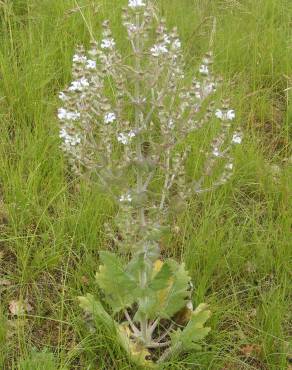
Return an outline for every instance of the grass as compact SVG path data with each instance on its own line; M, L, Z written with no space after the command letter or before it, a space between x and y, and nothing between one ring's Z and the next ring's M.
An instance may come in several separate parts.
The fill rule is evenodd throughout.
M89 291L98 293L93 279L98 263L98 250L108 247L103 232L103 225L113 212L111 206L97 190L70 176L59 148L56 114L58 93L70 79L71 58L76 44L89 42L89 30L98 35L101 19L110 17L120 48L125 49L120 21L121 0L78 0L87 21L86 25L73 0L3 0L0 4L0 235L0 368L28 370L45 369L133 369L122 351L114 342L112 337L98 328L97 333L89 333L75 297ZM187 215L174 221L181 231L169 242L167 253L185 261L195 284L194 303L208 302L213 313L211 323L212 331L202 352L189 353L166 368L173 369L254 369L283 370L288 368L291 336L291 194L292 46L291 41L292 5L290 0L159 0L158 4L170 25L177 25L183 40L189 72L197 65L199 56L207 49L213 15L217 17L217 32L215 40L216 68L228 82L227 89L246 135L244 144L236 154L236 174L231 183L211 194L192 199ZM9 302L22 297L28 299L33 309L25 318L16 319L9 314Z

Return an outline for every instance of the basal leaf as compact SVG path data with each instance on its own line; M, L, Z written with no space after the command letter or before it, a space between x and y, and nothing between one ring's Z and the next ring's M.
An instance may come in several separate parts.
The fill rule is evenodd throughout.
M118 330L118 337L119 341L122 346L126 351L129 357L134 363L140 367L143 367L143 369L148 368L156 368L155 364L151 361L147 359L150 357L150 352L141 344L137 342L135 342L130 338L131 334L131 332L128 326L129 325L119 325Z
M169 286L169 281L171 278L173 274L171 268L167 262L165 264L164 262L160 269L155 275L151 281L148 288L154 291L158 291L167 288L168 284Z
M97 318L100 321L107 326L108 326L113 324L113 320L111 317L105 310L100 302L96 300L92 294L87 294L86 296L82 296L78 297L80 307L85 311L92 314L95 319Z
M180 344L183 350L195 349L199 349L197 342L198 342L205 338L211 329L208 327L204 327L204 325L209 318L212 313L207 309L207 305L201 304L192 314L191 318L189 322L186 327L182 330L177 330L171 334L172 345Z
M154 265L154 272L156 269L157 272L148 286L147 291L147 299L144 299L140 304L135 319L139 319L140 315L146 315L151 319L159 316L162 318L170 318L182 308L185 306L190 294L188 290L188 285L190 278L184 267L173 260L169 260L163 263L159 259Z
M172 276L169 280L168 286L164 289L158 292L158 299L160 306L159 310L162 317L171 317L186 305L186 302L190 295L188 288L190 277L185 269L184 264L179 264L174 261L168 261L171 265L172 272Z
M112 253L108 252L101 252L100 256L103 263L104 264L100 266L99 271L96 275L96 278L99 285L104 291L106 295L107 300L111 306L114 312L117 312L124 308L130 306L134 302L136 297L135 292L137 285L134 279L126 272L124 267L120 260L117 256Z

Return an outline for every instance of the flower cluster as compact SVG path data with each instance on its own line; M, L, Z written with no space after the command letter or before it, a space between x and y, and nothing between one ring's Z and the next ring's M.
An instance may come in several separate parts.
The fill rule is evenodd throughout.
M208 315L205 306L193 310L189 288L190 278L184 267L171 260L161 261L159 245L164 234L170 232L169 224L171 211L183 212L191 195L209 191L225 183L232 175L234 167L233 148L242 142L242 133L234 128L235 113L226 99L220 109L216 109L216 92L220 87L220 80L213 75L213 55L209 51L203 58L192 81L184 77L185 67L182 46L176 27L169 32L164 20L160 20L151 1L129 0L128 5L123 11L123 21L132 51L128 65L117 49L108 21L104 22L100 41L93 41L87 53L82 46L78 47L73 57L73 82L59 96L63 106L58 110L62 147L75 172L79 174L89 171L93 179L98 179L99 185L113 197L118 207L113 229L107 232L120 253L130 252L132 259L129 265L123 266L116 256L109 254L102 254L103 265L98 274L98 283L105 293L114 313L122 312L123 325L116 322L117 336L134 362L144 365L148 362L147 357L153 357L149 350L166 349L157 362L162 362L177 350L183 350L193 345L197 338L203 338L207 333L196 326L202 314L207 320ZM197 155L205 155L202 173L194 179L186 169L186 161L192 151L186 140L189 135L208 127L214 129L214 136L204 153L198 151ZM190 314L181 327L173 324L173 316L183 308ZM92 297L82 298L82 304L88 311L93 304ZM109 316L96 301L95 305L104 319ZM156 27L155 41L153 39L152 26Z
M129 0L129 7L132 8L132 9L141 7L145 7L145 4L143 0Z
M136 136L135 131L131 130L130 132L126 133L119 133L117 137L118 141L123 144L126 145L128 145L130 143L131 139L135 137Z

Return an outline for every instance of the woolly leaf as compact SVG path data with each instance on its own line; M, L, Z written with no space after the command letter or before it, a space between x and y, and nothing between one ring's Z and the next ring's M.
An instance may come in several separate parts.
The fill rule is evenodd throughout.
M140 315L145 315L151 319L159 316L162 318L170 318L187 304L186 302L190 295L188 288L190 278L183 264L179 264L171 259L166 262L157 264L159 270L150 283L147 290L147 298L140 303L135 319L139 319Z
M162 299L163 307L162 311L169 317L173 316L177 312L184 307L188 298L190 298L190 292L188 291L190 279L188 273L185 269L185 264L179 264L175 261L171 261L172 265L172 268L174 275L173 281L170 281L169 287L165 289L167 289L167 295L162 294L162 297L166 297Z
M101 252L100 256L102 263L104 264L100 266L99 271L96 275L96 278L99 285L104 291L106 295L106 299L111 306L114 312L118 312L123 309L131 305L135 301L137 284L131 275L127 273L120 260L117 256L112 253L108 252Z
M201 347L196 343L205 338L211 329L208 327L204 327L204 325L209 318L211 313L207 308L207 304L200 304L194 312L193 312L190 320L186 327L182 330L178 330L170 334L172 343L172 346L180 346L183 350L198 349Z
M149 285L150 290L157 291L167 288L167 287L169 283L169 279L171 278L172 274L171 268L168 263L164 263L161 268L160 271L158 271L152 280Z
M126 272L130 275L132 279L138 282L139 280L140 274L143 269L149 269L149 267L145 262L144 256L145 255L141 254L133 257L133 258L128 264L126 268Z
M118 337L119 341L122 346L126 351L130 359L137 365L143 367L143 369L148 368L154 368L156 367L154 363L148 359L150 356L150 352L140 343L134 342L131 338L131 331L128 325L124 324L123 325L119 325L118 330Z
M100 302L96 300L92 294L87 294L86 296L82 296L78 297L80 307L86 312L87 312L93 315L93 317L107 326L111 325L113 324L113 320L110 316L105 310Z

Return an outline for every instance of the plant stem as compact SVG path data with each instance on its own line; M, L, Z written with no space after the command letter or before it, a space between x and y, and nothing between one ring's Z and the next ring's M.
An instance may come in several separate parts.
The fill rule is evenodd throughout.
M169 342L159 343L151 343L148 345L147 346L148 350L149 349L161 348L169 346L171 343L171 341L167 341Z
M158 338L157 337L156 341L159 342L165 338L170 332L173 328L174 326L173 322L168 329Z
M159 323L160 319L160 317L158 317L154 322L149 329L150 336L151 335L154 333L154 332Z
M158 360L157 363L159 364L164 362L170 358L181 349L181 343L178 343L171 347L164 352Z
M166 175L164 184L162 192L162 198L161 200L159 209L162 210L163 210L164 205L166 198L170 176L170 150L168 147L166 155Z
M133 50L135 57L135 70L140 72L141 68L141 60L140 62L141 54L140 35L137 35ZM146 345L148 341L148 318L144 314L140 321L141 339ZM137 132L139 132L141 128L141 109L138 103L135 106L135 124ZM143 175L140 167L137 170L137 194L141 194L143 190ZM137 139L136 149L138 159L141 163L143 160L142 147L142 143L140 134ZM144 266L140 274L140 285L143 290L147 284L147 272ZM134 95L135 101L139 101L140 95L140 76L138 75L135 82L135 90ZM144 207L139 207L139 216L142 229L146 226L145 213ZM140 26L140 18L138 13L136 16L136 25L138 29ZM142 303L144 303L147 298L143 298Z
M129 323L130 326L133 331L133 332L137 337L140 333L140 332L133 322L127 310L125 310L124 313L126 318Z

